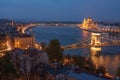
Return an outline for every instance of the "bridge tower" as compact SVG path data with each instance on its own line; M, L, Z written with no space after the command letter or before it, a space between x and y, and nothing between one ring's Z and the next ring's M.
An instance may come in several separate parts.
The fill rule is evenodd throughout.
M101 34L99 33L91 33L91 40L90 44L94 46L98 46L101 45Z

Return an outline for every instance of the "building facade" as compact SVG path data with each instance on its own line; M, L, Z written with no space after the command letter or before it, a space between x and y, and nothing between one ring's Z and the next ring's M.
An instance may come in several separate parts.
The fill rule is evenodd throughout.
M15 48L26 49L30 47L34 47L35 41L35 40L34 36L30 35L22 34L24 35L19 35L14 37L14 46Z
M93 18L88 17L86 20L86 17L83 21L82 26L81 24L82 28L88 29L92 29L95 28L93 29L97 28L97 24L91 19Z

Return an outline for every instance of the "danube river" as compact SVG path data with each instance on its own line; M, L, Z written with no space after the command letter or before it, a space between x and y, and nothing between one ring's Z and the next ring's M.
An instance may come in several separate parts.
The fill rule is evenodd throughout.
M85 31L83 31L76 27L54 27L50 26L52 27L36 27L32 28L33 34L36 38L36 41L40 42L44 42L48 44L50 40L54 39L58 39L60 42L62 46L68 45L74 43L75 43L81 40L81 39L85 39L89 37L90 37L90 33ZM111 47L105 47L94 49L96 48L86 48L76 49L68 50L64 51L64 54L79 55L83 56L88 57L88 56L92 58L92 59L96 65L96 66L100 65L104 65L107 69L107 71L111 74L115 75L116 74L116 70L120 65L120 46L113 46ZM98 54L99 51L99 56L95 56L94 54Z

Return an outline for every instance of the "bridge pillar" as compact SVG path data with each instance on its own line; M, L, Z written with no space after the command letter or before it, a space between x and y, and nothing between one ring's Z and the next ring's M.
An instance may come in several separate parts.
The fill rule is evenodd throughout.
M102 45L101 44L101 34L99 33L91 33L91 45L96 46Z
M96 56L94 55L99 55L99 52L102 50L101 47L91 47L90 50L90 55Z

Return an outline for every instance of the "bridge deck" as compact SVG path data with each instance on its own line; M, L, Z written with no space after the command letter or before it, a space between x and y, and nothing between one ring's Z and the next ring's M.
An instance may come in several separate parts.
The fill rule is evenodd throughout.
M91 45L87 44L76 46L78 45L74 46L62 47L64 50L74 49L81 48L85 48L96 47L100 47L109 46L113 46L117 45L115 46L120 45L120 42L116 42L114 43L104 43L100 45Z

